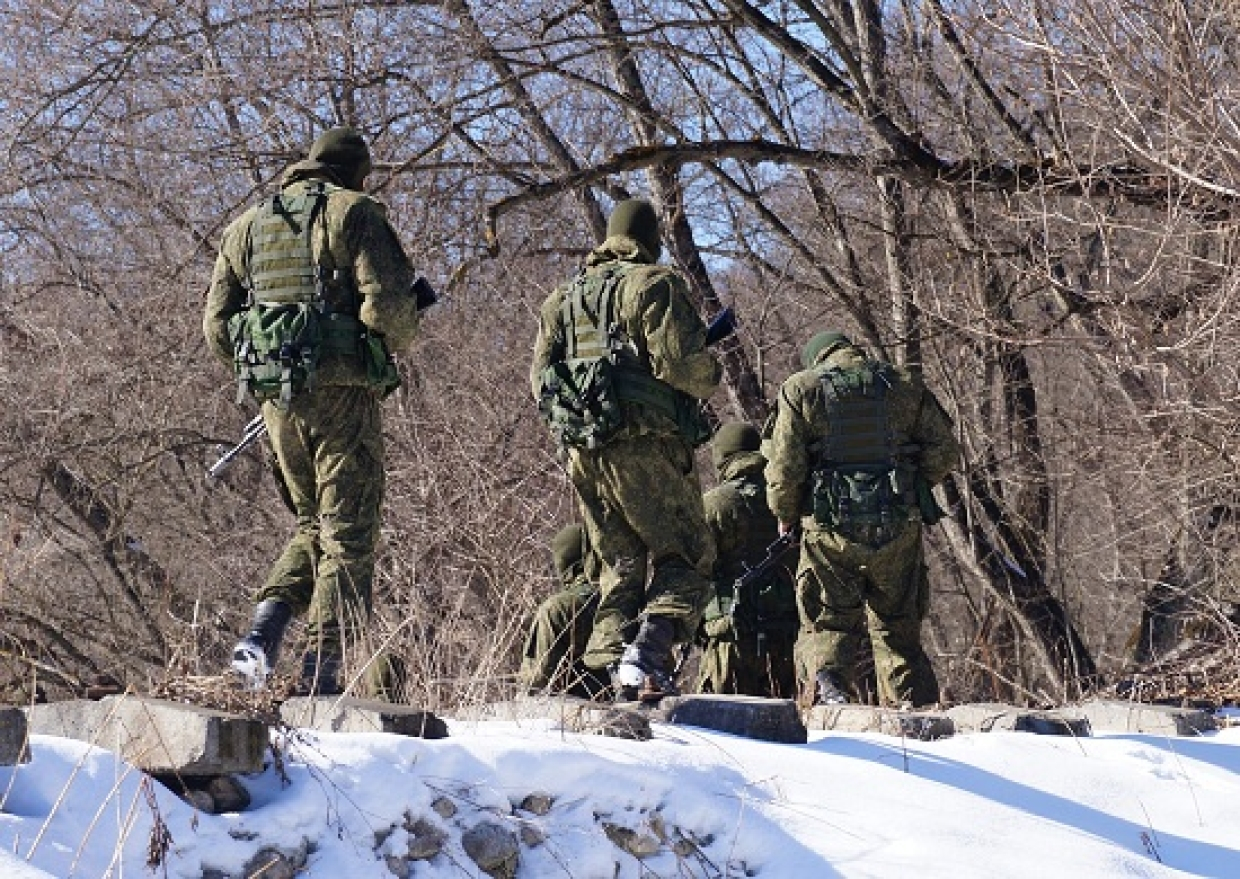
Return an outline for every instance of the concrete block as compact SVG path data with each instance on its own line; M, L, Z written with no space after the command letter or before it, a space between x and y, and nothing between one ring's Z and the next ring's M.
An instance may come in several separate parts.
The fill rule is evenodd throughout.
M905 711L861 705L815 705L806 713L805 722L809 730L827 730L841 732L877 733L926 741L949 737L955 733L955 726L951 718L942 712L924 711Z
M341 697L320 696L316 697L297 697L286 700L280 707L281 718L291 726L326 732L382 732L421 738L436 739L449 737L447 727L442 719L429 712L409 706L345 696Z
M0 766L10 766L28 762L30 758L27 746L28 724L26 716L20 707L0 706Z
M512 721L550 720L558 724L559 728L571 733L594 734L643 741L653 738L649 719L658 715L653 707L639 707L634 703L614 706L573 697L553 695L523 697L513 701L465 706L455 709L452 717L461 721L503 720Z
M1087 719L1076 710L1054 711L1028 709L997 703L976 703L954 706L945 712L951 718L958 732L1018 731L1046 735L1085 737L1090 736L1090 725Z
M1210 711L1114 700L1090 700L1073 707L1086 718L1095 732L1122 732L1170 736L1193 735L1217 729L1218 725L1214 716Z
M655 716L677 725L689 725L764 741L800 744L807 742L807 730L794 701L789 699L773 699L739 695L710 695L700 694L663 699Z
M80 700L31 706L26 711L32 733L86 741L117 753L123 760L153 775L164 774L203 776L261 772L269 738L268 727L262 722L196 706L132 695L110 696L101 701Z

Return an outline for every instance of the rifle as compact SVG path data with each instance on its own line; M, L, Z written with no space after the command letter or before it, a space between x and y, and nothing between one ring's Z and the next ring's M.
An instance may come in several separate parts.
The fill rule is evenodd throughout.
M260 413L245 425L241 441L223 453L219 459L207 470L207 478L216 478L239 455L251 445L267 433L267 427Z
M799 544L800 538L800 528L794 528L781 535L767 547L765 557L752 567L747 563L742 563L742 574L733 581L733 594L728 615L735 621L736 613L741 604L746 587L764 574L777 563L790 548Z

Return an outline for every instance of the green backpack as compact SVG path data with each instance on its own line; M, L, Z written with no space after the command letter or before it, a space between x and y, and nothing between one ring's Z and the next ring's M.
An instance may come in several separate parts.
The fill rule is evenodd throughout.
M887 396L894 378L889 366L871 360L858 367L828 369L821 375L831 433L815 444L818 460L811 493L815 522L854 541L877 546L893 539L916 506L915 469L900 459L890 424Z
M625 340L617 322L616 291L625 271L624 267L611 267L598 271L582 271L565 293L561 313L566 339L566 357L544 368L540 377L539 410L560 445L591 449L607 444L625 424L623 402L633 403L661 412L673 420L686 440L696 447L709 440L711 432L698 401L655 378L641 360L631 342Z
M248 394L260 402L272 401L285 410L294 397L311 389L324 351L328 349L348 351L365 365L369 383L387 395L399 385L399 373L381 335L369 332L356 316L357 294L350 272L335 269L315 260L311 239L314 223L320 219L330 194L340 188L319 181L298 195L277 194L260 203L250 229L250 246L246 286L250 296L247 308L230 318L228 328L234 347L234 365L238 383L238 403Z

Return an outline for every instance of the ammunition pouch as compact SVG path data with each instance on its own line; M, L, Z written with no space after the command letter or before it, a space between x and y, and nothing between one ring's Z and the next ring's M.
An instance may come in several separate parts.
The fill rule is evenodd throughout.
M608 443L623 426L623 412L619 404L613 379L614 368L610 359L605 357L559 361L543 369L539 381L540 391L538 405L541 414L559 443L567 447L593 449Z

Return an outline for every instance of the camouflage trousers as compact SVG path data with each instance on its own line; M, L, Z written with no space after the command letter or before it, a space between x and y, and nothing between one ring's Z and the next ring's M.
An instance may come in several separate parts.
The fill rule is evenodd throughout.
M743 630L738 634L725 618L706 624L707 638L703 646L699 669L698 691L704 693L748 695L771 698L796 698L798 694L794 654L797 631L795 624L786 624L763 631Z
M880 702L893 705L908 701L916 705L932 705L939 700L938 682L929 659L921 644L920 629L928 610L929 589L922 557L921 523L907 522L892 541L876 548L851 541L824 529L808 528L803 533L797 579L797 599L803 628L795 646L798 672L811 683L819 670L833 671L847 685L855 684L856 653L867 633L873 649Z
M564 692L591 699L603 685L581 665L580 660L591 632L599 596L598 587L583 578L548 597L539 605L526 639L519 676L521 684L529 691Z
M597 670L619 660L625 643L634 637L641 615L661 616L674 622L676 642L690 641L696 632L714 558L714 543L706 523L700 485L694 472L692 451L682 439L651 434L623 435L599 450L570 449L570 474L579 497L580 509L589 544L601 562L600 599L583 663Z
M384 455L379 397L368 388L324 386L295 398L286 412L267 402L262 413L296 519L296 531L269 573L255 600L274 599L288 603L297 615L305 614L311 641L334 642L362 637L370 617L373 573L384 489Z

